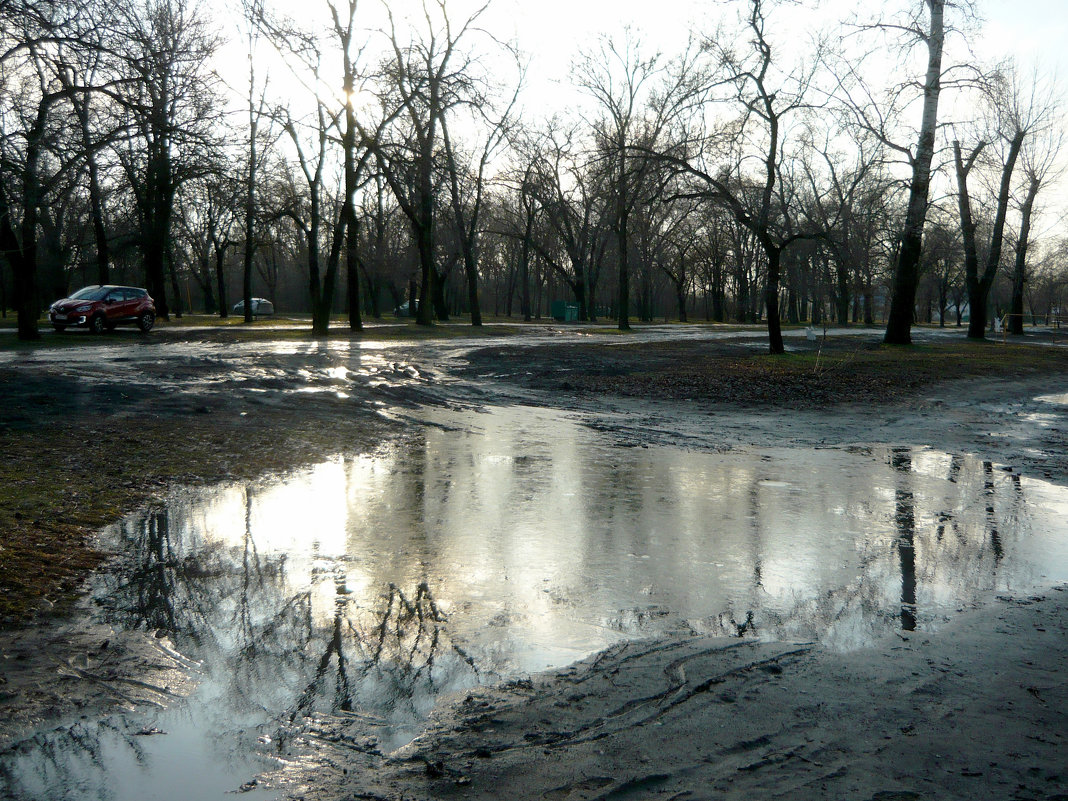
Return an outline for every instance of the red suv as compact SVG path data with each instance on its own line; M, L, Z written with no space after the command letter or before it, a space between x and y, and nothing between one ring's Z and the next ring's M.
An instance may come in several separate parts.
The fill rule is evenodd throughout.
M69 326L86 326L95 333L111 330L121 324L134 324L143 332L148 332L155 322L155 309L154 302L145 289L132 287L108 285L92 285L79 290L67 298L56 301L49 309L49 321L58 332Z

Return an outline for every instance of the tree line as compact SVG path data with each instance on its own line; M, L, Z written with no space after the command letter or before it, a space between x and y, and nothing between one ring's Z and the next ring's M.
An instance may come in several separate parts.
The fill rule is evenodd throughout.
M249 322L257 289L291 311L311 311L314 333L326 333L333 314L345 310L351 330L405 303L423 326L464 314L478 327L484 313L540 317L565 300L579 321L610 317L623 330L637 317L766 323L771 353L782 352L782 323L886 324L885 341L906 344L917 321L959 325L969 317L969 336L981 338L994 316L1020 331L1026 319L1044 321L1061 314L1068 239L1034 224L1062 163L1059 90L1046 76L1011 63L979 64L965 47L977 34L977 10L967 1L909 0L801 35L785 15L795 7L764 0L728 4L718 25L669 55L648 48L634 30L604 37L575 56L571 72L576 105L550 113L524 105L525 54L489 29L488 4L457 12L457 3L427 0L408 18L367 0L316 0L302 21L286 17L264 0L243 0L226 14L233 28L224 40L215 17L189 0L0 0L0 310L15 309L21 339L36 339L42 305L80 283L145 282L163 319L199 307L224 316L237 297Z

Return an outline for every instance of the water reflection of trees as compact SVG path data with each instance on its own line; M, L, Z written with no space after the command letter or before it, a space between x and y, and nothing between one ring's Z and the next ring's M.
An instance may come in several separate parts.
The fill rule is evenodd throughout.
M1008 529L1020 537L1025 521L1025 500L1019 476L1011 475L1007 493L998 487L992 462L951 457L943 478L953 490L937 500L943 506L918 509L919 504L912 485L917 475L914 452L905 448L891 450L890 464L897 475L894 504L895 540L900 576L900 626L907 631L916 629L919 606L918 589L923 586L932 587L941 579L955 588L958 602L975 597L995 586L1005 552L1005 545L999 518L1009 523ZM980 516L973 511L981 506L984 513ZM929 591L928 603L934 601Z
M895 491L895 524L897 528L897 539L896 543L901 573L900 620L902 631L914 631L916 627L916 564L915 541L915 514L914 495L908 484L908 476L912 471L911 451L907 449L893 449L891 457L891 467L900 474Z
M401 725L414 723L425 715L440 689L472 683L479 678L479 667L463 648L448 638L446 618L434 598L428 583L421 582L411 597L391 582L377 609L361 611L353 608L344 594L338 593L330 634L311 679L288 714L289 720L316 711L339 712L364 711ZM343 588L344 577L338 576L339 589Z
M179 507L150 511L127 519L123 524L119 547L124 556L114 570L104 575L95 596L106 620L126 628L169 633L175 636L181 648L202 659L205 654L236 645L237 656L255 658L257 651L276 636L280 625L288 622L299 608L306 608L306 593L285 597L285 554L265 558L258 553L246 516L246 529L240 545L231 549L221 543L209 541L188 526L175 526L174 520L187 520L186 510ZM251 506L251 491L246 491L246 507ZM292 626L285 626L287 639L293 636ZM271 611L275 608L282 611L281 617Z
M0 754L0 799L50 799L54 801L98 799L110 798L115 778L99 771L104 751L117 745L128 751L136 762L144 762L145 754L140 742L140 732L132 733L122 716L95 721L80 721L68 727L38 733ZM73 775L77 776L76 782L69 779Z
M449 636L447 619L426 580L409 590L391 581L377 597L361 600L347 589L347 557L317 557L310 573L312 587L291 585L286 554L266 554L258 548L252 527L253 488L244 489L244 534L232 546L209 540L189 522L195 518L182 503L127 518L117 533L122 563L102 578L94 596L103 618L124 628L168 632L182 653L203 664L197 675L201 688L182 713L222 747L221 760L243 748L241 731L275 730L279 748L285 743L287 727L306 715L357 714L385 742L400 730L410 737L429 712L438 693L475 684L482 678L475 660ZM107 785L108 762L103 755L126 750L137 763L144 759L136 734L121 716L93 725L81 724L40 735L21 744L16 773L5 767L0 779L12 787L42 788L26 797L55 795L77 775L79 786ZM332 613L323 616L320 598L332 598Z
M942 457L920 449L854 449L890 467L887 505L880 510L879 502L857 501L861 519L876 527L882 518L890 521L889 541L874 534L857 542L855 578L796 598L768 593L763 586L762 553L777 546L774 533L760 536L764 528L756 496L761 474L753 474L749 491L750 561L753 583L748 592L735 596L726 610L690 623L695 632L731 636L761 636L776 639L824 637L844 645L860 645L892 627L909 630L936 622L940 609L971 603L1012 577L1003 570L1010 537L1015 541L1027 534L1029 509L1021 477L1010 473L1003 482L993 464L968 457ZM751 617L742 625L742 610Z
M449 623L426 578L442 574L434 549L421 539L394 573L376 564L369 589L349 592L349 556L319 554L310 532L311 587L291 585L289 556L259 548L253 526L254 486L242 489L244 535L218 543L196 529L191 508L182 503L128 519L120 532L125 564L106 580L97 598L105 618L126 627L170 632L183 652L203 662L213 704L198 713L212 717L206 726L221 733L275 724L298 725L304 716L355 715L378 724L375 732L387 739L391 730L416 728L440 693L482 681L479 662L449 636ZM939 591L966 603L997 583L1019 531L1027 528L1024 488L1015 474L1004 480L992 464L965 457L932 458L924 451L870 449L867 454L877 465L867 474L879 487L853 491L855 519L873 526L874 535L857 540L853 578L830 580L796 592L775 575L780 519L767 519L761 470L738 469L730 474L743 528L737 553L743 587L700 619L680 623L675 605L692 587L666 588L658 602L631 610L607 609L607 627L634 637L688 624L699 633L793 639L838 630L846 643L863 643L889 627L920 628L931 621ZM617 529L622 520L661 500L661 481L643 496L640 471L628 460L624 467L594 474L601 482L590 515L604 520L574 558L593 564L619 552L645 553L655 547L642 525ZM413 515L441 511L460 485L428 482L420 466L404 477L401 490ZM640 559L629 559L616 578L639 589L651 581ZM667 560L671 575L695 583L708 574L678 558ZM578 585L568 597L581 598ZM713 556L711 545L698 556Z
M188 525L173 522L191 518L183 508L158 510L128 519L123 527L121 547L127 562L108 579L97 597L107 619L129 628L172 632L184 652L204 663L223 705L212 712L222 721L233 720L238 712L282 712L291 722L306 714L360 711L391 725L409 726L424 718L440 690L477 683L481 678L475 660L448 636L447 621L426 580L409 592L392 581L370 606L353 597L346 586L347 558L318 556L313 542L312 587L290 586L285 553L266 555L257 548L252 525L253 489L244 489L244 536L231 547L207 540ZM333 610L324 617L316 599L333 596Z
M850 449L861 461L832 457L805 466L818 475L814 484L798 483L791 473L800 472L794 463L781 464L777 454L678 471L682 478L672 482L670 471L653 456L622 460L584 476L595 533L574 556L574 563L605 563L608 553L614 585L596 591L612 599L630 587L633 606L594 610L594 624L628 636L652 636L677 630L724 636L758 636L776 639L825 638L845 648L865 644L891 630L930 627L962 605L976 603L990 590L1025 577L1027 562L1006 559L1029 529L1026 482L974 457L943 454L928 450L874 446ZM641 512L666 499L677 507L689 505L690 515L643 520ZM796 518L804 525L828 525L826 541L818 530L798 542L790 528ZM580 597L581 587L576 581L565 591L571 599ZM846 531L841 547L826 544ZM705 494L717 500L703 504Z

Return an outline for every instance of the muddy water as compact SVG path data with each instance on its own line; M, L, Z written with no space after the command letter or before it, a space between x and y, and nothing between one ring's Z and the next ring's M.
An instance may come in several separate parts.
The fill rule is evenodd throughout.
M102 577L94 594L95 615L116 625L166 633L199 666L194 696L163 710L82 723L26 742L9 767L12 797L131 799L222 798L283 759L308 715L356 716L365 723L366 738L351 747L389 750L411 739L440 696L571 662L622 639L694 632L774 639L819 639L837 649L856 649L893 630L929 630L993 592L1020 592L1068 580L1068 492L967 456L883 447L709 452L627 446L610 431L594 431L557 411L515 408L486 412L426 411L427 429L410 444L367 457L333 460L274 480L180 495L165 507L132 516L106 533L123 557L121 568ZM250 797L273 797L272 792L249 784Z

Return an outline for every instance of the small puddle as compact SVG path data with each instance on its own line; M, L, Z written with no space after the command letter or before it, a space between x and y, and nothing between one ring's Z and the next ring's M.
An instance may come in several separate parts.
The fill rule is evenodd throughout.
M354 746L390 750L410 741L442 695L567 664L625 638L695 633L780 639L818 639L838 650L859 648L896 629L930 630L997 590L1018 593L1068 580L1068 491L971 458L921 449L788 449L711 453L663 447L628 448L556 411L512 407L486 413L426 411L426 430L410 444L365 457L332 460L273 480L179 494L166 507L130 516L105 533L122 557L121 567L100 577L94 592L95 615L117 626L167 633L185 656L200 663L195 694L163 711L120 715L39 735L6 756L11 798L224 799L259 773L277 767L306 715L354 716L366 724L367 740ZM274 796L257 786L245 785L252 798Z

